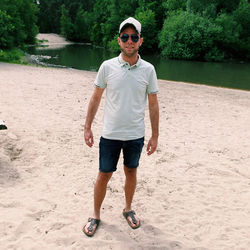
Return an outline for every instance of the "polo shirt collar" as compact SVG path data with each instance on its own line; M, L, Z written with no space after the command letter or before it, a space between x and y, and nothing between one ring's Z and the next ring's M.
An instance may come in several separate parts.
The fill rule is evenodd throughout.
M129 66L130 67L129 63L123 60L122 56L121 52L118 58L119 64L120 62L121 67L125 66ZM138 67L139 66L141 62L141 58L139 54L138 53L138 58L137 63L132 66L131 67L131 68L136 67Z

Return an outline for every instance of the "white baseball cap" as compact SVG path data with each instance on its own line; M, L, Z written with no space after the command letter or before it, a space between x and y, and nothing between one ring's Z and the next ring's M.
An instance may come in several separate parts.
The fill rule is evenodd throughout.
M141 23L134 18L132 17L130 17L128 18L121 23L119 29L119 33L121 33L121 31L124 27L125 25L129 25L129 24L133 25L136 30L140 35L141 31Z

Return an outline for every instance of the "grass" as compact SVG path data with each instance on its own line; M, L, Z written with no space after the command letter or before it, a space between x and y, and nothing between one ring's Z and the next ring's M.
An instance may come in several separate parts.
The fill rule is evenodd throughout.
M0 61L5 62L11 63L26 64L25 59L25 53L21 50L17 48L12 48L14 49L5 50L1 50L0 48Z
M19 64L28 64L27 59L26 61L25 53L22 49L18 48L4 49L4 50L0 48L0 62L5 62ZM36 39L36 45L47 47L47 45L43 45L44 42L48 42L48 40L44 40L46 39L40 40ZM25 51L25 48L24 49Z

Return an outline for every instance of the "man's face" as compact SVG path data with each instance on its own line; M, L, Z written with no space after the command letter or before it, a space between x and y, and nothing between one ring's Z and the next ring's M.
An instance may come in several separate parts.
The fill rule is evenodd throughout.
M123 30L118 38L118 42L122 51L124 55L128 57L132 57L137 54L138 51L143 41L143 37L142 39L140 36L136 31L136 30L131 27L127 27L124 31ZM127 41L123 42L121 38L124 34L125 38L127 36L129 36ZM137 42L136 41L132 41L134 40L133 37L135 37L138 36L139 38ZM131 37L132 34L132 39Z

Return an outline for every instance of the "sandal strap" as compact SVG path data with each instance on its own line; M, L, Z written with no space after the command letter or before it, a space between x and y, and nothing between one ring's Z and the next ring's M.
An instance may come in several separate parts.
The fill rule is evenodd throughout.
M90 224L88 228L88 231L92 232L93 230L94 225L98 226L98 225L100 221L99 219L90 218L89 217L88 222L90 222Z
M127 217L131 217L133 224L135 224L136 226L137 222L137 221L134 215L135 215L135 212L132 210L128 212L127 211L127 215L126 213Z

